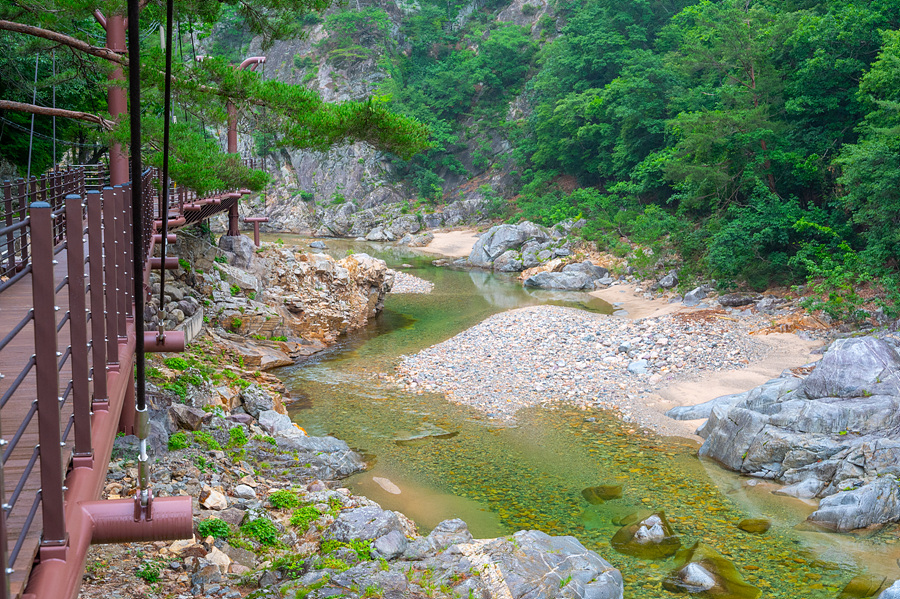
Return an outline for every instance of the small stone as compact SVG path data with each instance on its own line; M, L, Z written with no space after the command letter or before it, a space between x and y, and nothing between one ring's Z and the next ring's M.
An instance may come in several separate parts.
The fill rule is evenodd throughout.
M224 510L228 507L227 499L224 494L207 486L204 486L200 496L200 504L207 509L219 511Z

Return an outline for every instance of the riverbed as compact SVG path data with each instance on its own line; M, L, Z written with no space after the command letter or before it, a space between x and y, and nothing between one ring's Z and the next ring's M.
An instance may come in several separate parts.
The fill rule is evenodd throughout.
M765 597L832 597L866 564L871 573L897 578L895 533L888 530L865 539L794 530L813 508L810 503L773 496L768 482L738 477L696 457L697 442L682 438L657 436L601 410L534 407L519 411L514 422L492 418L483 412L449 402L439 393L409 392L384 379L404 355L410 355L441 342L499 312L515 308L548 303L608 313L612 307L586 294L534 294L526 291L513 279L479 271L469 272L431 267L432 257L388 246L325 240L334 256L362 250L387 260L388 265L435 283L432 294L388 295L383 315L309 362L279 371L297 401L290 406L292 417L312 435L332 434L366 455L372 468L346 482L353 490L410 516L425 531L447 518L462 517L477 537L490 537L530 528L575 536L623 571L628 599L669 597L660 582L672 568L672 561L645 561L616 553L608 544L623 517L640 510L663 510L687 547L700 540L734 561L748 582L761 588ZM622 498L591 506L581 495L582 489L599 485L622 485ZM772 519L773 527L762 536L743 532L735 527L740 519L762 516Z

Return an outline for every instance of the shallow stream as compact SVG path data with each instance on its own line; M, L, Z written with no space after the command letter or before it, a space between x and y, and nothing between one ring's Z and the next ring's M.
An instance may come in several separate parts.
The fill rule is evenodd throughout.
M334 434L368 457L371 469L346 481L348 487L414 519L424 533L443 519L461 517L476 537L492 537L524 529L538 529L551 534L575 536L624 572L627 599L676 597L661 588L662 579L673 569L673 560L642 560L617 553L609 544L621 518L641 510L663 510L686 548L700 540L734 562L746 581L762 589L764 597L804 598L835 597L852 577L865 572L890 579L899 578L897 533L892 529L867 538L796 531L794 527L814 509L810 504L773 495L770 483L740 477L697 458L695 441L644 434L606 412L567 408L522 410L514 425L492 420L476 411L448 402L441 394L404 392L376 376L391 372L400 355L411 354L453 336L494 313L528 305L554 303L609 313L612 307L585 294L538 294L526 292L515 280L486 273L434 268L430 263L434 257L388 246L327 240L330 254L340 258L350 250L376 255L398 269L403 262L414 266L406 271L435 283L434 292L426 295L389 295L382 315L308 362L277 371L297 401L290 406L292 417L312 435ZM623 485L622 497L591 506L580 491L598 485ZM748 534L735 527L742 518L768 517L774 524L765 534ZM283 236L286 243L305 243Z

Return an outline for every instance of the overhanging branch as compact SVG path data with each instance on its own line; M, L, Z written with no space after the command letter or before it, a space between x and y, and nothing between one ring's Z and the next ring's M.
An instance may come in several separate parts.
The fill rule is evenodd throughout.
M88 122L99 125L103 129L110 130L115 126L115 122L103 118L97 115L85 112L45 107L36 105L4 100L0 100L0 110L7 110L49 116L55 116Z
M126 65L127 61L125 57L109 49L94 46L76 38L45 29L19 23L4 20L0 20L0 30L4 30L23 34L41 38L67 46L73 49L105 59L122 65Z

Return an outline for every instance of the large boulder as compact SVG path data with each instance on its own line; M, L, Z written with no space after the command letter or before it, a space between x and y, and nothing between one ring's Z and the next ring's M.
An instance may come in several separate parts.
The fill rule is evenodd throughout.
M229 257L229 264L238 268L249 269L254 261L256 247L252 240L248 237L243 235L232 236L224 235L219 240L219 249L225 252Z
M491 267L494 261L510 249L519 248L526 239L525 234L516 225L504 224L492 228L481 236L474 245L469 256L469 260L473 265L481 267Z
M396 513L376 506L360 507L341 511L336 520L323 535L324 539L346 542L359 539L368 540L374 540L393 532L403 532L403 526L400 519Z
M498 597L506 595L516 599L547 597L557 597L603 599L621 599L623 595L623 580L619 571L596 553L587 549L576 539L570 536L552 537L540 531L518 531L511 539L503 538L457 545L458 549L479 572L487 592L484 596Z
M562 290L594 290L596 283L596 279L590 275L583 272L540 272L525 279L524 286L539 289Z
M545 228L527 221L515 225L505 224L493 227L483 234L475 243L469 257L469 262L475 266L485 268L496 267L495 263L501 256L514 249L516 254L507 256L502 262L507 271L512 271L512 259L516 260L515 266L519 271L524 268L520 253L527 243L533 254L534 247L553 241L553 237ZM541 250L548 251L547 260L553 253L543 246Z
M809 399L815 399L828 397L849 398L886 393L894 395L898 394L898 378L900 378L900 356L895 348L886 342L871 336L866 337L842 339L834 341L814 370L806 379L799 393Z
M871 526L900 521L900 487L895 477L882 477L857 489L841 492L822 499L817 510L808 517L808 522L834 532L846 532Z
M748 392L724 397L696 406L672 409L668 415L678 419L709 418L697 432L705 440L698 453L745 474L785 483L776 493L799 498L823 498L817 511L809 517L809 523L818 527L841 532L900 520L900 491L895 480L900 471L900 356L892 343L872 336L836 340L807 376L790 372Z

